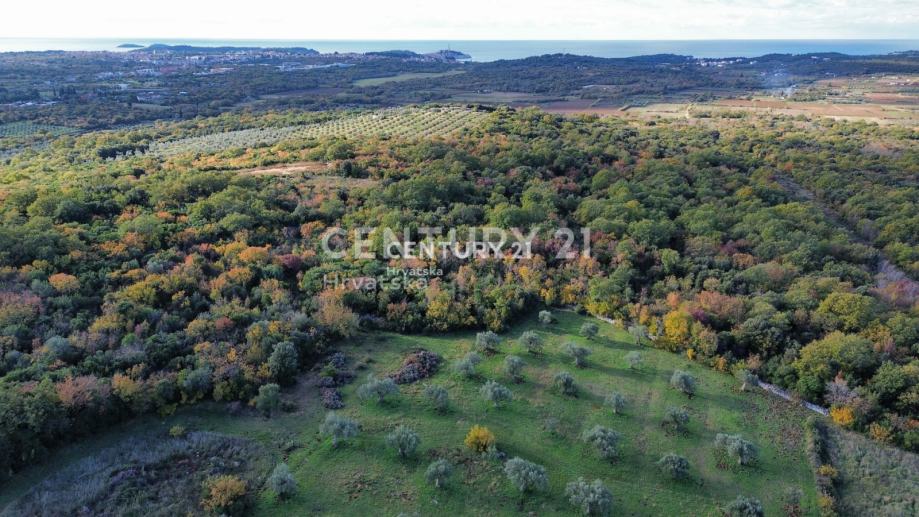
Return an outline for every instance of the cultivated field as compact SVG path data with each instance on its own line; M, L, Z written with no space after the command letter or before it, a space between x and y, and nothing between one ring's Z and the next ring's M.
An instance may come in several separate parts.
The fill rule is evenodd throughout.
M354 81L353 85L359 87L366 87L375 86L392 82L401 82L420 79L430 79L461 74L466 72L459 70L453 70L439 73L433 72L424 72L404 73L391 76L379 77L362 79Z
M663 351L631 345L628 334L601 323L599 337L589 340L578 336L578 328L589 319L566 312L556 312L556 323L543 327L532 318L505 332L499 353L484 359L475 379L457 377L450 365L473 348L474 333L412 337L394 334L371 334L351 340L343 350L349 360L345 368L357 378L342 389L345 406L339 413L355 418L362 425L359 437L337 448L317 432L326 412L317 401L316 373L308 375L283 395L296 409L267 420L256 415L230 416L216 403L187 408L157 423L148 418L142 427L162 433L177 423L193 430L212 431L247 438L261 444L276 461L287 461L300 487L298 495L283 503L261 485L251 487L257 494L254 510L257 515L455 514L480 515L570 515L573 511L564 494L565 484L579 477L602 480L614 494L614 515L679 515L720 516L721 508L740 494L761 498L768 515L780 515L788 493L800 489L804 515L814 514L814 479L803 454L802 425L807 415L804 409L759 392L740 392L737 380ZM522 499L503 474L501 460L482 457L463 447L464 435L475 424L487 426L496 436L498 450L509 457L518 456L545 466L549 480L548 490ZM408 353L423 348L440 354L446 362L432 379L400 387L401 394L382 404L361 402L355 393L367 374L385 375L394 372ZM759 447L759 463L748 468L719 462L712 447L716 433L739 433ZM612 461L599 458L595 449L579 440L582 432L598 423L622 434L620 458ZM385 446L384 436L401 423L416 429L422 441L416 455L403 460ZM672 452L685 456L691 464L690 479L674 481L661 474L655 464L662 455ZM425 483L425 469L436 458L448 458L457 468L446 489L438 490ZM481 398L480 388L487 379L495 379L512 390L515 399L499 409ZM687 370L700 381L697 395L691 399L668 386L674 369ZM447 388L451 401L448 412L436 413L422 393L428 382ZM543 355L531 356L515 341L524 330L535 330L547 341ZM686 408L690 416L687 430L680 432L661 426L668 407ZM5 505L40 479L41 471L24 472L0 499ZM586 368L576 368L561 349L570 340L593 350ZM525 361L522 383L516 384L503 372L504 357L513 352ZM578 387L577 396L566 396L553 388L553 376L562 370L572 373ZM82 446L82 452L62 451L60 457L72 461L85 457L106 442L101 436ZM620 392L628 401L624 412L616 416L603 402L610 391ZM623 356L636 349L643 353L643 365L632 371ZM112 436L125 436L123 431L111 431Z
M218 152L229 149L265 146L285 140L330 137L360 137L401 138L410 139L449 135L468 127L474 126L484 118L485 113L460 107L449 106L426 108L395 108L345 116L322 123L274 128L254 128L206 135L152 144L148 152L160 156L169 156L186 153L197 153L204 154Z
M75 133L76 129L68 127L28 122L12 122L14 123L0 124L0 138L9 137L26 137L40 135L49 137Z

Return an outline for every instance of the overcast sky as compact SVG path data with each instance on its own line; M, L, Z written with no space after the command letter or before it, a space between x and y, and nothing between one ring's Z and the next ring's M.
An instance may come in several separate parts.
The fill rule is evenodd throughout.
M452 1L392 0L340 0L315 2L310 0L224 0L216 3L191 0L155 0L147 3L121 0L67 0L33 1L12 0L0 7L0 37L64 37L278 39L754 39L869 38L919 38L919 0L459 0Z

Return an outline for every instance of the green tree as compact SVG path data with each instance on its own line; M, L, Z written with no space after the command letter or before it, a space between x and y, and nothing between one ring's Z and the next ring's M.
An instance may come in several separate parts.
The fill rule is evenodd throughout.
M400 457L407 458L415 453L420 443L420 439L417 433L413 429L401 424L385 437L385 441L388 447L395 449Z
M280 388L278 384L270 383L260 387L255 402L256 408L263 413L266 417L270 417L272 412L278 408L280 404Z
M565 494L568 498L570 503L580 511L582 515L588 516L605 517L610 515L612 511L613 501L612 495L608 488L603 484L601 480L597 479L589 483L581 477L575 481L569 482L566 486Z

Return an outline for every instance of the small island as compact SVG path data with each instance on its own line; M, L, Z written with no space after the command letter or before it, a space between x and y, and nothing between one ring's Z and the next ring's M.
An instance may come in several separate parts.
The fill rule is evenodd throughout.
M131 43L125 43L118 45L117 49L118 48L127 49L131 49L144 48L144 46L139 44Z

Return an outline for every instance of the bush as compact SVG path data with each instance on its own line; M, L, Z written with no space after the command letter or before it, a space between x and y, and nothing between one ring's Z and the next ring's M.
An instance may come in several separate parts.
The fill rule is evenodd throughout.
M670 406L666 409L662 425L671 427L675 431L685 431L687 427L690 418L688 413L685 409Z
M505 464L504 469L505 474L515 487L522 493L526 493L534 491L543 491L547 489L548 485L548 480L545 468L542 466L517 457L508 460Z
M475 343L476 348L479 352L492 354L497 352L501 341L500 337L492 331L486 331L477 333Z
M568 355L573 358L577 367L581 368L585 367L587 363L586 359L591 354L591 350L570 342L565 344L564 348L564 352Z
M247 502L247 487L245 481L234 475L221 475L208 478L204 483L205 495L202 501L202 505L207 511L218 514L237 515L244 513Z
M485 452L497 442L494 435L487 427L476 425L474 425L467 434L464 443L468 448L476 452L483 453Z
M480 389L480 395L487 401L492 402L495 407L499 407L501 403L512 400L513 396L511 391L502 385L492 380L488 380Z
M461 359L454 364L454 371L465 378L473 378L477 375L476 371L476 367L481 361L481 356L475 352L469 352Z
M256 408L263 413L266 417L270 417L272 412L278 408L280 404L280 388L278 384L270 383L260 387L255 402Z
M749 386L756 386L758 382L757 376L750 371L746 369L741 369L736 372L737 379L741 382L741 391L746 391Z
M436 373L439 368L441 362L441 358L438 354L425 350L420 350L410 354L404 359L402 364L398 371L391 375L396 384L409 384L430 377Z
M334 412L328 412L320 429L321 435L331 436L333 447L337 447L340 443L357 436L360 428L358 423L354 420L338 414Z
M597 479L590 483L579 477L576 481L570 482L566 485L565 494L572 505L579 509L582 514L586 516L597 516L604 517L611 514L613 502L611 493L601 480Z
M539 334L534 331L524 331L519 340L522 346L531 354L536 355L542 353L544 346L544 340Z
M671 387L680 391L687 395L690 399L694 395L696 388L696 379L688 373L680 370L675 370L672 375L670 381Z
M543 310L538 313L538 319L541 324L545 326L551 324L553 321L553 317L551 312L547 310Z
M509 355L505 358L504 365L504 370L512 379L515 383L519 383L523 381L522 371L525 364L519 356Z
M658 468L666 475L677 480L688 478L690 466L687 459L674 453L670 453L663 456L657 463Z
M764 513L761 502L754 498L740 495L724 509L729 517L763 517Z
M739 435L733 435L718 433L715 439L715 447L716 451L736 460L738 465L751 465L756 462L758 455L758 451L754 444L745 440Z
M580 335L588 339L592 339L597 336L599 330L598 326L594 323L590 322L585 322L580 328Z
M619 456L619 443L621 439L620 433L608 428L596 424L594 427L584 432L581 437L583 441L592 445L597 449L601 458L609 460L613 460Z
M628 364L630 369L636 369L640 368L643 360L641 352L635 351L631 351L625 355L625 359Z
M375 401L381 405L388 396L398 393L399 389L395 382L392 378L377 378L371 374L367 377L367 382L359 387L357 391L358 397L363 401Z
M187 428L181 425L175 425L170 428L169 433L170 437L179 438L184 437L187 433Z
M423 393L437 412L445 412L449 406L449 393L444 387L436 385L426 385Z
M428 467L425 473L425 477L428 483L433 484L435 488L442 488L453 474L453 466L447 459L440 459L431 463Z
M342 408L344 406L340 391L335 388L321 388L320 393L321 401L324 408L333 410Z
M406 458L414 454L420 444L420 439L417 433L412 429L400 424L395 430L387 435L385 439L387 446L395 449L401 458Z
M268 365L270 374L274 380L281 384L289 384L294 378L298 370L299 364L299 358L296 346L290 342L285 341L276 344L268 360Z
M613 414L618 414L622 412L627 404L627 399L622 395L616 392L611 392L605 399L605 404L612 409Z
M290 471L288 465L284 463L280 463L275 468L269 477L267 483L269 487L276 495L281 500L287 499L295 495L297 491L297 483Z
M575 396L577 393L577 388L573 376L567 372L559 372L554 376L553 383L556 389L561 393L566 395Z

